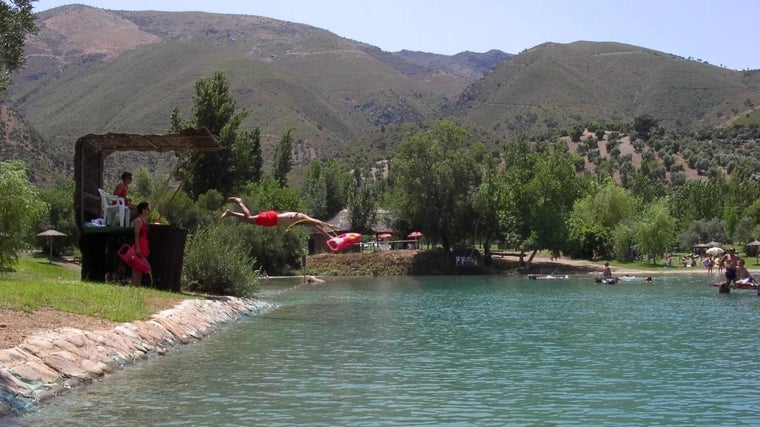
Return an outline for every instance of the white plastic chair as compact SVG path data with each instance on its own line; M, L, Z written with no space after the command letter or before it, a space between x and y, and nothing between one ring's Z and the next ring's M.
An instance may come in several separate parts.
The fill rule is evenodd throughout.
M119 225L122 227L128 227L130 220L130 211L125 202L124 198L106 193L105 190L98 188L102 204L103 216L106 226L114 225L117 211L119 215Z

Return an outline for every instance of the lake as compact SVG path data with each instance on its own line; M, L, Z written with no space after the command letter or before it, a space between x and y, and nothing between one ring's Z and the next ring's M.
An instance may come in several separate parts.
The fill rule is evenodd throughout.
M755 324L760 323L760 299L755 292L736 290L725 296L709 285L718 276L696 275L655 276L653 285L639 280L615 285L594 284L592 276L582 275L566 280L536 280L507 276L445 277L382 277L353 279L299 287L283 292L289 285L273 280L266 282L261 295L280 305L279 309L245 319L197 343L128 368L73 391L19 420L24 424L55 426L279 426L302 425L327 426L433 425L480 426L527 425L760 425L760 372Z

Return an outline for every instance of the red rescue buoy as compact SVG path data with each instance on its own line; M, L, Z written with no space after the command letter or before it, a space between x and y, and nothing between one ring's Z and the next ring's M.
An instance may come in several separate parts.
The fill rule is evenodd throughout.
M362 235L358 233L345 233L327 240L326 244L331 251L336 253L344 250L360 242Z
M151 271L151 267L147 260L143 257L135 253L133 246L125 243L117 252L117 254L129 267L138 271L142 273L148 273Z

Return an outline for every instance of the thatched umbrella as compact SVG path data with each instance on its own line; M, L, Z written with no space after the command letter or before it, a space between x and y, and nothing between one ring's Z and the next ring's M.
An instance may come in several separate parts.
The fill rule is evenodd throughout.
M49 262L52 263L53 243L53 237L60 237L67 236L66 234L53 229L49 229L36 235L42 237L48 237L50 250L49 257Z

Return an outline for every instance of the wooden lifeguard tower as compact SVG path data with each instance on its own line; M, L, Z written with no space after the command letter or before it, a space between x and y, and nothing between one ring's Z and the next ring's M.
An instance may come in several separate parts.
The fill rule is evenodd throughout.
M102 135L86 135L76 140L74 165L75 177L74 205L76 221L80 231L79 247L82 255L81 280L104 282L111 276L128 274L129 270L117 256L118 249L125 243L133 244L134 234L130 226L89 226L91 220L102 217L102 204L98 189L103 187L104 160L112 153L122 151L185 152L197 157L206 152L222 149L212 134L205 129L195 129L189 128L174 134L152 135L110 133ZM187 231L171 225L151 225L149 233L150 254L148 260L152 267L153 286L160 289L175 291L180 291L183 256Z

